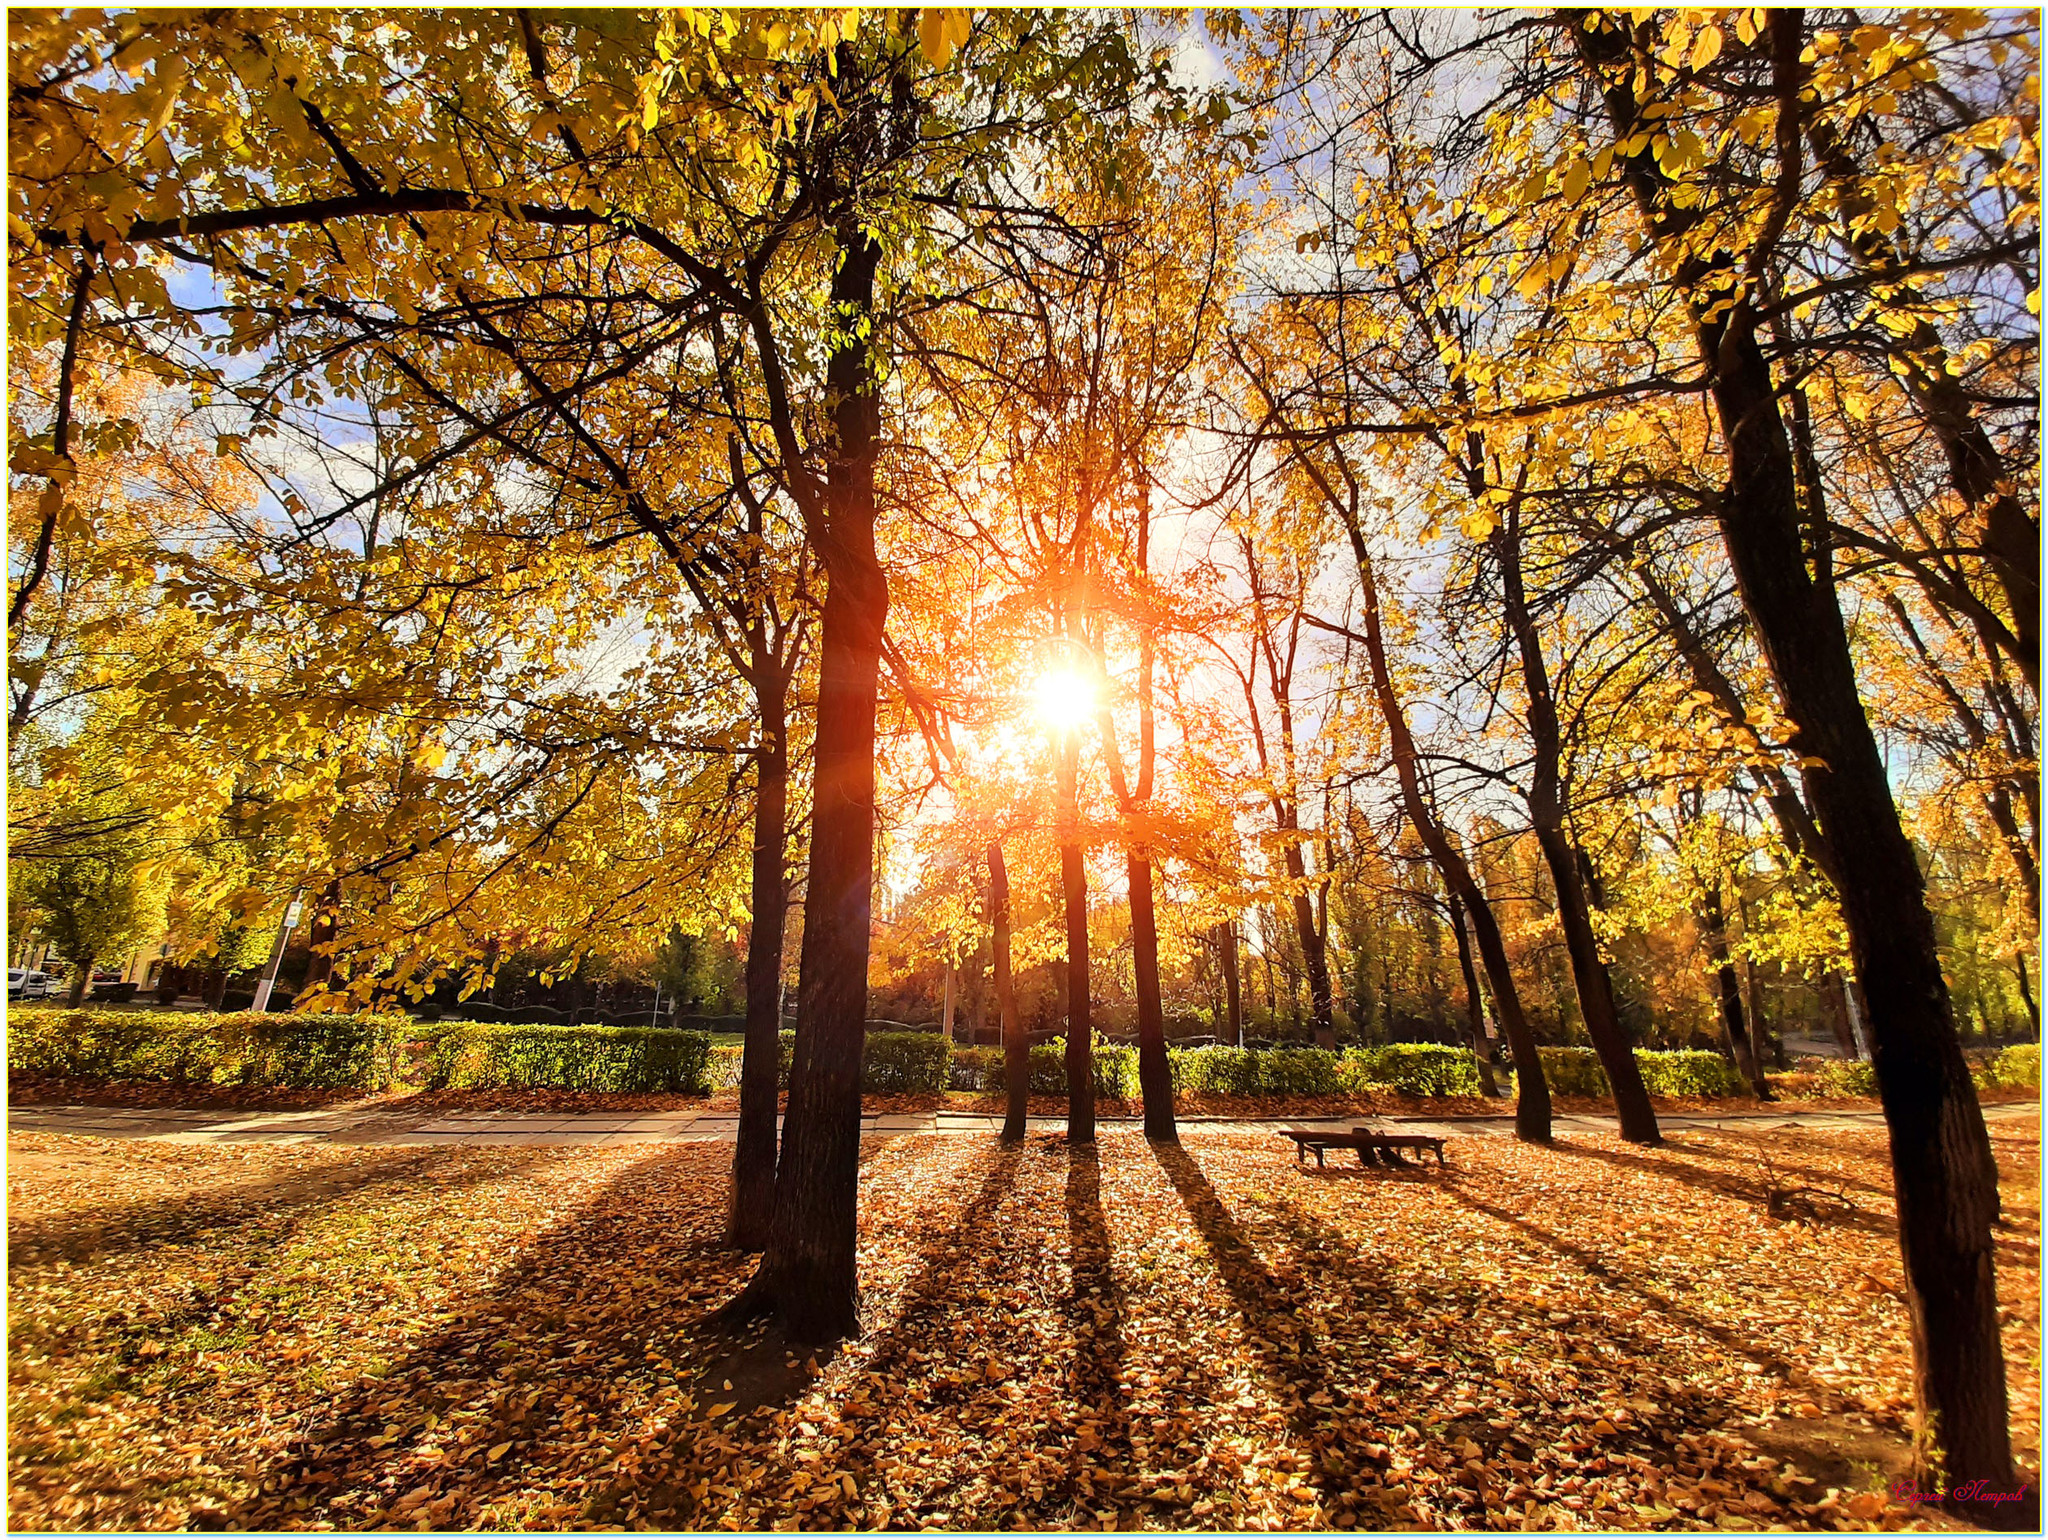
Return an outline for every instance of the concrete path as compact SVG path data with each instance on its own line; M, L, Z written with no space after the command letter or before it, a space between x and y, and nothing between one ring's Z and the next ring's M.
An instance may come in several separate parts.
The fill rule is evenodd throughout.
M668 1142L730 1141L737 1136L737 1112L692 1110L639 1114L555 1114L518 1112L398 1113L361 1104L310 1111L261 1112L18 1105L8 1109L8 1129L193 1144L259 1142L370 1145L564 1145L607 1146ZM1862 1128L1882 1126L1882 1114L1873 1111L1764 1112L1662 1116L1659 1123L1668 1132L1696 1129ZM867 1114L862 1119L862 1136L992 1135L1002 1126L1000 1114L936 1111L916 1114ZM1450 1137L1512 1137L1512 1117L1447 1117L1389 1116L1372 1120L1408 1131ZM1213 1124L1349 1128L1362 1117L1328 1118L1180 1118L1182 1126ZM1561 1135L1613 1132L1612 1117L1562 1113L1552 1120ZM2037 1103L1989 1104L1986 1119L1996 1123L2034 1123L2041 1117ZM1031 1118L1032 1132L1061 1131L1064 1118ZM1104 1119L1105 1127L1136 1123L1136 1119Z

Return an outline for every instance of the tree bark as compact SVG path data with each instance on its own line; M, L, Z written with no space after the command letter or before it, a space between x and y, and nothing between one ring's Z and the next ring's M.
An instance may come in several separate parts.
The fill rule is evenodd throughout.
M787 888L783 855L786 832L788 762L783 691L771 662L767 674L756 682L763 743L756 760L756 789L751 878L751 923L745 969L746 1004L738 1121L726 1239L728 1245L741 1250L761 1250L769 1242L775 1198L780 1060L780 989L787 909Z
M70 982L66 1003L75 1010L81 1006L90 985L94 960L90 955L74 963L75 972ZM217 1009L219 1001L212 1002Z
M1650 1145L1660 1141L1656 1117L1616 1007L1610 972L1600 951L1578 853L1565 828L1561 734L1545 660L1523 588L1517 508L1511 502L1504 522L1488 539L1500 571L1506 617L1517 644L1526 689L1533 756L1528 802L1533 831L1551 873L1583 1023L1610 1082L1623 1138Z
M2041 1013L2030 983L2026 955L2022 950L2014 954L2019 991L2034 1035L2038 1040L2041 1024Z
M1405 810L1451 893L1465 906L1493 993L1497 1018L1507 1038L1517 1071L1517 1136L1527 1142L1549 1143L1551 1135L1551 1097L1493 913L1463 857L1437 823L1421 789L1416 749L1386 661L1375 577L1354 508L1348 508L1346 520L1362 582L1364 636L1373 684L1387 727Z
M985 850L990 880L990 910L994 978L1005 1064L1006 1116L1000 1140L1014 1144L1025 1137L1027 1126L1029 1071L1029 1045L1016 1008L1012 971L1010 884L1000 842L991 841Z
M1701 215L1677 206L1647 143L1617 160L1655 245L1667 253L1688 306L1726 448L1728 481L1718 520L1741 596L1795 729L1792 743L1806 766L1810 802L1840 869L1839 896L1858 976L1867 990L1880 1095L1887 1119L1914 1351L1916 1394L1928 1439L1915 1445L1922 1481L1967 1494L1978 1481L2001 1493L2014 1485L1991 1227L1998 1214L1997 1174L1978 1100L1956 1031L1918 862L1898 818L1883 760L1863 709L1824 542L1804 548L1795 467L1746 277L1768 254L1693 251L1686 241ZM1599 22L1570 31L1622 142L1643 131L1631 34ZM1801 11L1768 12L1781 177L1797 178L1804 28ZM1950 1508L1998 1527L2038 1525L2038 1494L2003 1506L1952 1498Z
M1065 730L1056 753L1060 825L1060 855L1067 948L1067 1012L1065 1062L1068 1104L1068 1142L1091 1143L1095 1140L1095 1114L1086 869L1079 831L1078 794L1079 731L1075 726Z
M1454 893L1447 898L1451 922L1455 937L1461 973L1466 991L1469 1033L1476 1062L1483 1095L1493 1099L1500 1095L1493 1073L1484 1017L1481 993L1467 933L1464 906Z
M1135 848L1127 856L1128 889L1132 920L1134 964L1138 1010L1138 1071L1143 1102L1145 1135L1150 1140L1177 1140L1171 1070L1165 1042L1152 883L1152 866L1146 854Z
M855 1249L861 1083L874 860L876 690L889 593L875 548L878 395L865 336L856 334L836 347L826 369L838 440L826 476L827 531L814 754L815 791L799 980L798 1029L770 1237L757 1279L788 1333L799 1341L826 1342L852 1333L858 1324ZM837 233L842 260L830 286L834 309L850 319L871 318L880 248L850 217Z
M1226 1030L1232 1046L1243 1047L1243 1020L1238 938L1235 919L1221 922L1217 929L1219 955L1225 990Z
M1740 1073L1760 1100L1774 1100L1761 1066L1758 1052L1744 1017L1740 979L1729 949L1724 911L1717 876L1702 889L1700 919L1715 977L1719 1012L1731 1055Z

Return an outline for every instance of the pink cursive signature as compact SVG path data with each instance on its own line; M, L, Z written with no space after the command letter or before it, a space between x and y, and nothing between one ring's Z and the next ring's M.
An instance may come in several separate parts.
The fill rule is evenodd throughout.
M1974 1480L1945 1492L1918 1492L1913 1490L1910 1482L1902 1478L1891 1482L1889 1494L1893 1500L1911 1503L1939 1503L1947 1501L1994 1504L2021 1501L2027 1490L2024 1484L2014 1491L1998 1491L1982 1480Z

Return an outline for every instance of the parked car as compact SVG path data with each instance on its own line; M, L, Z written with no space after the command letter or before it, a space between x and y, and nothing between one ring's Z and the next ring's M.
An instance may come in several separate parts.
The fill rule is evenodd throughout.
M48 998L52 992L54 980L50 974L36 970L13 968L8 970L8 999Z

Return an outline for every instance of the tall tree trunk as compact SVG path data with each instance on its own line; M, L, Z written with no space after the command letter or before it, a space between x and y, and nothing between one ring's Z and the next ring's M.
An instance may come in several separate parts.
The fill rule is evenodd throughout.
M1952 1492L2011 1491L2014 1481L1991 1227L1998 1214L1997 1176L1980 1107L1956 1031L1918 863L1898 817L1881 755L1864 712L1831 574L1825 533L1806 549L1795 466L1745 274L1763 258L1694 250L1687 242L1701 214L1678 207L1645 139L1645 148L1617 160L1656 246L1667 254L1689 307L1727 453L1728 479L1718 518L1736 581L1794 728L1793 745L1806 765L1810 802L1840 869L1839 896L1858 976L1867 990L1880 1094L1887 1119L1914 1350L1916 1392L1927 1440L1915 1447L1922 1478ZM1645 122L1635 91L1635 49L1631 34L1599 22L1570 32L1605 100L1618 140L1631 143ZM1798 108L1805 79L1803 12L1768 12L1781 177L1797 178L1800 141ZM1999 1527L2038 1525L2038 1494L2002 1506L1953 1496L1950 1508Z
M758 1251L768 1244L775 1199L779 1081L781 976L787 911L785 860L788 763L784 698L772 665L756 686L763 744L756 760L756 789L751 878L751 922L745 970L746 1011L740 1085L740 1103L726 1238L730 1247Z
M70 981L67 997L68 1007L75 1009L81 1006L90 985L94 959L89 955L74 964L75 971ZM217 1009L219 1001L212 1002Z
M850 1334L858 1326L855 1251L861 1080L874 863L876 689L889 594L875 550L877 394L864 328L835 348L826 368L838 439L825 480L830 539L819 645L819 678L814 751L815 781L808 884L799 972L798 1031L770 1237L757 1279L787 1331L800 1341L825 1342ZM838 233L841 262L830 287L835 310L851 318L870 318L880 249L850 217Z
M1551 1136L1551 1099L1536 1046L1525 1016L1494 915L1462 855L1437 822L1422 792L1416 749L1386 661L1375 575L1354 504L1342 504L1361 579L1366 649L1375 693L1386 723L1405 810L1447 887L1466 908L1494 998L1497 1019L1508 1039L1517 1074L1517 1137L1529 1142L1547 1143Z
M1151 1140L1177 1140L1171 1070L1165 1041L1150 860L1140 849L1132 849L1127 856L1128 890L1132 921L1134 964L1138 1012L1138 1072L1143 1101L1145 1136Z
M1324 1048L1335 1048L1334 1000L1324 937L1316 923L1312 902L1302 887L1296 886L1292 896L1293 919L1309 985L1312 1021L1316 1044ZM1299 843L1290 841L1283 859L1290 878L1298 885L1307 879L1306 863ZM1289 823L1297 828L1291 803Z
M1509 504L1505 521L1488 539L1501 573L1506 618L1517 643L1528 700L1528 719L1533 755L1528 802L1533 831L1551 874L1583 1023L1610 1082L1622 1137L1641 1144L1660 1142L1655 1114L1617 1010L1610 971L1600 952L1578 853L1565 828L1561 734L1541 644L1523 592L1517 506Z
M304 999L317 989L324 989L332 978L334 963L332 949L338 930L341 887L339 878L328 881L314 905L309 923L308 939L310 954L307 972L297 998ZM495 951L491 959L491 974L495 976Z
M989 872L993 967L1005 1068L1006 1115L1001 1137L1004 1143L1017 1143L1025 1137L1027 1126L1029 1075L1029 1050L1027 1036L1017 1013L1012 972L1011 941L1011 896L1009 880L1000 842L990 841L986 853Z
M1483 1095L1492 1099L1501 1095L1493 1073L1480 989L1467 933L1464 906L1454 893L1447 898L1455 937L1461 973L1466 991L1469 1034L1476 1062Z
M2014 955L2019 990L2034 1035L2038 1039L2041 1026L2041 1014L2029 980L2025 951L2017 951Z
M1227 920L1218 926L1218 946L1225 990L1226 1030L1232 1046L1242 1047L1244 1036L1237 925L1235 920Z
M1739 1072L1761 1101L1774 1099L1761 1067L1758 1053L1744 1017L1740 979L1729 949L1723 905L1717 875L1704 886L1701 893L1701 924L1715 976L1720 1017L1731 1054Z
M1095 1140L1095 1114L1086 869L1079 831L1078 792L1079 731L1075 726L1067 728L1057 751L1061 867L1067 948L1067 1018L1065 1060L1068 1102L1068 1142L1091 1143Z

